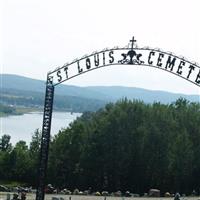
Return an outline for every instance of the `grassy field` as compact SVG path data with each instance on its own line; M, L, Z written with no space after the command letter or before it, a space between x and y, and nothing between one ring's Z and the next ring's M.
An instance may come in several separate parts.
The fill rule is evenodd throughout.
M54 194L46 194L45 196L45 200L52 200L52 197L63 198L61 199L68 200L173 200L174 198L169 197L171 198L160 197L156 198L146 197L112 197L94 196L90 196L72 195L66 195L58 194L60 195ZM200 197L181 197L181 200L200 200ZM28 192L26 200L35 200L35 194L29 193ZM0 200L6 200L7 198L7 193L3 192L0 192ZM12 198L13 193L9 193L11 194L11 200Z
M13 113L9 113L1 112L0 110L0 117L5 117L13 115L21 115L32 112L41 112L42 110L43 109L35 108L21 107L16 107L14 112Z

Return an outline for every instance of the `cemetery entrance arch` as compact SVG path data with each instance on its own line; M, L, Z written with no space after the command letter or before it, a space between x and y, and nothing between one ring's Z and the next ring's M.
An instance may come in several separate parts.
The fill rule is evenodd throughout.
M63 82L80 75L85 73L96 69L113 65L135 65L151 67L155 68L169 72L186 80L200 87L200 67L197 63L193 63L187 60L183 57L179 57L175 55L170 52L165 52L158 49L154 49L146 47L142 48L138 48L135 44L136 40L135 41L134 36L130 41L130 45L123 48L117 47L107 49L87 55L79 59L74 60L73 62L64 64L63 66L55 69L47 74L46 89L44 108L43 120L42 133L41 143L40 158L40 162L38 180L38 186L36 196L36 200L44 200L45 179L47 166L51 124L53 103L54 94L54 90L55 86Z

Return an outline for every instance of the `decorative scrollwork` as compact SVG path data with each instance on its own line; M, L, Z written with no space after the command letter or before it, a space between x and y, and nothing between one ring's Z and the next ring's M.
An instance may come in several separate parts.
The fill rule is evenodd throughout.
M144 64L144 61L140 60L140 59L142 56L142 54L140 53L137 54L136 51L132 50L129 50L127 54L123 53L121 54L123 58L123 59L118 61L118 63L123 64L137 64L139 65ZM129 56L129 60L128 58Z

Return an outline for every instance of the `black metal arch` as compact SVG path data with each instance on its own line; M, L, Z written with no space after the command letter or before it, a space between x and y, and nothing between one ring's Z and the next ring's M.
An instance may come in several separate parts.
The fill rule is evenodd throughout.
M93 70L113 65L137 65L151 67L160 69L166 71L182 78L187 81L192 83L199 87L200 87L200 66L185 59L185 58L177 56L171 53L162 51L158 49L147 48L142 48L134 47L134 41L135 43L134 36L131 41L131 47L105 49L99 52L95 52L91 54L75 60L60 67L52 71L47 74L46 89L44 108L43 120L42 133L41 143L40 158L40 165L38 171L38 186L36 196L36 200L44 200L45 179L48 159L48 153L50 137L50 132L52 115L54 92L54 87L59 84L75 77Z
M189 61L183 57L174 55L170 52L160 51L162 50L150 48L144 47L146 48L132 48L134 49L128 48L113 48L104 50L97 52L91 54L75 60L62 66L62 67L57 68L53 71L49 72L47 75L48 79L51 83L54 86L58 85L66 81L78 76L94 70L97 69L114 65L138 65L145 66L153 68L156 68L161 70L166 71L177 76L186 80L200 87L200 66L196 65L198 64L193 62ZM70 76L66 77L60 81L53 82L56 77L55 73L60 71L66 68L73 67L73 65L76 65L82 61L84 61L96 55L119 51L133 51L147 51L146 53L152 52L153 53L154 52L158 54L158 56L162 55L170 57L172 59L176 59L177 65L176 67L179 68L179 72L177 73L178 69L174 71L170 69L169 71L168 67L166 67L166 63L164 63L165 67L163 67L156 65L159 64L155 62L152 64L150 64L151 61L142 63L142 60L137 60L137 58L135 59L135 63L120 63L118 59L117 62L107 63L100 65L96 67L91 67L81 72L76 71L78 72ZM187 73L185 77L180 70L181 70L187 64L189 69L188 74ZM188 77L189 71L191 70L191 76L193 71L196 71L196 76L192 78ZM171 63L168 63L168 65L172 64L174 68L175 63L174 66L171 60ZM184 70L187 71L187 69Z

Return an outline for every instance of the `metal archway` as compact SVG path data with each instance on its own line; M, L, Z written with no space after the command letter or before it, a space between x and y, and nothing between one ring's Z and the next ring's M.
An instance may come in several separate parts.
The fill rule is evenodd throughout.
M45 179L48 159L49 144L50 138L50 132L52 115L54 92L54 87L59 84L70 79L85 73L96 69L113 65L135 65L146 66L160 69L169 72L186 80L200 87L200 67L197 63L193 63L187 60L183 57L179 57L175 55L170 52L165 52L158 49L154 49L146 47L142 48L134 47L134 42L136 42L133 37L131 41L131 47L128 46L123 48L116 47L109 49L104 49L104 50L87 55L70 63L67 63L51 72L47 73L46 90L44 108L43 120L42 133L41 143L40 158L40 165L38 171L38 186L36 196L36 200L44 200Z

